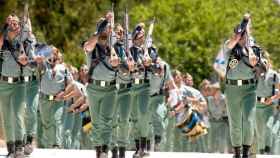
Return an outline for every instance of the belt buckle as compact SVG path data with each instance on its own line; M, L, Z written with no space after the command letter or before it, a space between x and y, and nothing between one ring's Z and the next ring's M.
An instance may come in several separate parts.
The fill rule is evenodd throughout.
M13 78L12 77L8 77L8 83L13 83Z
M242 86L242 80L237 80L237 84L238 86Z
M116 87L119 91L120 87L120 84L118 83L116 83Z
M105 87L106 85L106 81L101 81L100 84L101 87Z
M29 82L29 76L24 76L24 80L25 82Z
M135 79L135 84L140 84L140 79L138 78Z
M265 102L265 98L263 97L262 96L260 102L263 103Z
M49 95L49 101L50 101L54 100L54 96L53 95Z

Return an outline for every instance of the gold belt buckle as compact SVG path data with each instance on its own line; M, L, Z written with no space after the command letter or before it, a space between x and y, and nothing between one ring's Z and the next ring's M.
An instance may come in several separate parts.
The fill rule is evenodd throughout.
M49 95L49 101L50 101L54 100L54 96L53 95Z
M105 81L101 81L100 84L101 87L105 87L106 86L106 82Z
M24 76L24 80L25 82L29 82L29 76Z
M12 77L8 77L8 83L13 83L13 78Z

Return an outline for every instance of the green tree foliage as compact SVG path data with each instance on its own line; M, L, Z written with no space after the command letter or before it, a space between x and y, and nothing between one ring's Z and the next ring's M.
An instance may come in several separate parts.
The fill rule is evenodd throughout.
M156 23L153 35L154 43L157 47L162 58L166 60L173 68L177 68L184 72L188 72L194 75L196 82L208 77L213 72L212 67L214 58L222 43L232 35L233 29L240 21L245 12L251 12L253 20L253 35L258 43L271 53L275 66L279 67L280 54L278 56L280 39L280 6L276 4L273 0L204 0L122 0L47 0L29 0L31 18L34 32L39 41L47 42L56 46L64 52L66 62L72 63L73 65L78 66L85 62L83 52L80 46L81 42L87 38L95 31L96 21L108 11L111 7L111 2L115 3L116 22L122 23L123 19L124 7L128 6L131 21L130 24L131 31L138 22L145 22L147 30L150 20L156 16ZM20 14L23 4L21 0L16 1L0 0L0 20L3 21L7 15L13 11Z

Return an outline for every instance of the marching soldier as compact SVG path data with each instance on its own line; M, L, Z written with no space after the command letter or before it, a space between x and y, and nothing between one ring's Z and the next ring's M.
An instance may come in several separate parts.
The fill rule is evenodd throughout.
M272 146L272 136L271 129L266 126L268 122L269 117L274 115L273 114L273 110L274 110L273 104L278 103L277 101L280 96L280 92L275 89L279 89L280 81L279 75L278 75L276 71L272 70L272 66L269 57L268 53L266 51L265 55L266 60L265 60L267 68L267 72L262 76L260 77L258 82L256 94L257 94L256 115L256 129L257 143L258 151L262 154L266 153L269 154Z
M112 120L115 108L116 92L116 68L119 64L119 59L116 54L113 48L108 39L112 32L110 24L112 17L112 13L107 13L105 20L104 18L99 21L97 28L97 32L90 38L86 41L84 45L84 49L86 52L89 69L89 83L87 87L87 91L89 103L89 107L93 126L93 130L92 134L93 138L93 144L96 149L96 158L108 158L108 153L109 145L111 145L112 129Z
M250 16L246 14L241 24L235 29L235 33L233 37L225 44L224 53L227 63L226 80L226 84L225 91L230 128L231 142L234 148L234 158L241 158L241 146L243 149L242 158L249 158L249 150L253 142L254 136L255 123L256 115L256 109L255 105L256 101L256 85L257 81L255 68L256 70L257 64L259 60L256 59L261 57L255 54L260 53L253 49L252 43L249 40L250 35L248 23L250 22Z
M53 47L52 49L51 56L44 61L40 66L40 73L41 75L39 103L40 114L42 122L43 133L44 141L45 139L44 146L47 148L62 148L63 138L63 109L65 104L63 100L63 96L66 85L72 83L73 79L71 74L64 64L58 64L58 57L60 53L57 48Z
M112 153L112 158L125 158L125 152L128 144L129 128L129 120L131 109L131 100L130 89L132 85L131 80L132 65L133 59L129 59L128 55L129 51L128 46L128 39L124 40L124 30L120 24L115 25L115 32L117 40L114 46L114 48L117 54L120 59L120 64L118 68L118 72L116 81L116 85L118 92L117 101L117 107L115 112L114 123L114 134L112 144L113 144ZM127 48L124 47L127 46Z
M25 90L26 82L30 81L29 69L31 69L31 65L29 64L29 60L32 60L34 56L34 46L33 44L34 38L31 37L31 32L23 30L23 27L20 27L20 23L19 18L15 15L10 15L8 18L6 27L1 34L0 39L1 57L0 68L1 66L0 89L0 105L4 123L4 127L6 138L8 153L8 157L24 158L23 148L24 142L23 143L24 135L24 118Z
M150 65L150 59L149 55L145 54L145 50L144 46L145 38L144 24L140 22L135 28L132 34L132 39L133 45L130 49L133 59L136 64L136 69L132 75L133 81L131 90L132 100L132 105L133 107L131 117L132 115L132 120L133 124L132 129L132 134L134 138L135 142L136 151L133 156L134 158L143 157L148 155L147 150L147 138L149 133L147 129L149 125L149 117L148 119L149 111L149 81L150 73L148 69Z

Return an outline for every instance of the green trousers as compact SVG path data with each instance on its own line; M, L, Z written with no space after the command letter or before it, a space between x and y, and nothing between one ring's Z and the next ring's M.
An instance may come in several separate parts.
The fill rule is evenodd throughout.
M256 116L256 105L255 107L256 99L256 85L254 84L251 84L247 85L238 86L230 85L226 85L225 91L227 104L227 108L229 120L230 130L231 141L233 146L252 145L254 137L255 122Z
M27 83L26 88L26 106L25 121L26 135L33 136L37 135L36 134L37 128L37 119L38 103L39 99L38 88L38 81L36 80L34 81L30 81L32 82Z
M67 107L64 107L63 130L63 148L68 149L80 149L80 139L82 128L82 119L79 113L68 113L67 111Z
M132 122L132 128L131 133L134 139L138 139L141 137L148 137L149 131L150 130L146 130L149 128L150 119L149 118L149 98L150 100L149 91L149 84L145 83L146 84L139 85L135 85L131 88L132 106L131 116Z
M167 120L167 124L165 132L165 137L163 138L164 140L164 145L163 150L166 152L170 152L174 151L175 147L173 146L175 146L177 142L172 141L174 140L175 128L176 121L175 117L171 117L169 116L165 119Z
M55 145L61 147L63 142L63 110L64 102L62 101L55 101L53 100L51 101L46 98L40 96L40 100L39 106L41 119L42 123L43 139L45 141L43 146L47 148L51 148Z
M44 139L43 132L43 125L41 117L41 114L39 110L37 112L37 135L36 133L37 147L40 148L46 148L45 145L46 140Z
M93 146L111 145L112 135L112 121L116 105L116 90L115 86L101 87L93 84L89 84L87 87L87 91L89 104L90 113L93 126L92 136L93 138Z
M155 135L162 136L164 131L164 120L163 120L166 114L166 112L165 105L162 105L164 101L164 96L162 95L157 95L159 96L150 97L150 104L151 120L153 128L153 134Z
M215 152L224 153L226 151L227 147L227 139L228 141L226 129L227 125L225 121L221 119L222 120L210 120L210 124L211 126L208 132L209 138L209 142L210 152L212 152L217 153Z
M273 115L273 107L271 106L264 105L260 103L257 103L256 106L256 131L257 141L258 151L261 149L265 149L265 145L266 146L272 147L272 133L270 128L268 128L266 124L267 124L269 117Z
M25 85L26 84L22 83L9 84L5 82L0 82L0 99L1 115L3 116L4 130L6 141L7 142L18 140L23 140L24 136L24 117L25 97Z
M116 110L114 115L113 132L112 142L112 146L127 147L127 146L129 143L129 119L131 111L131 101L130 88L125 88L127 89L122 89L118 90L117 101L116 100L117 105Z

